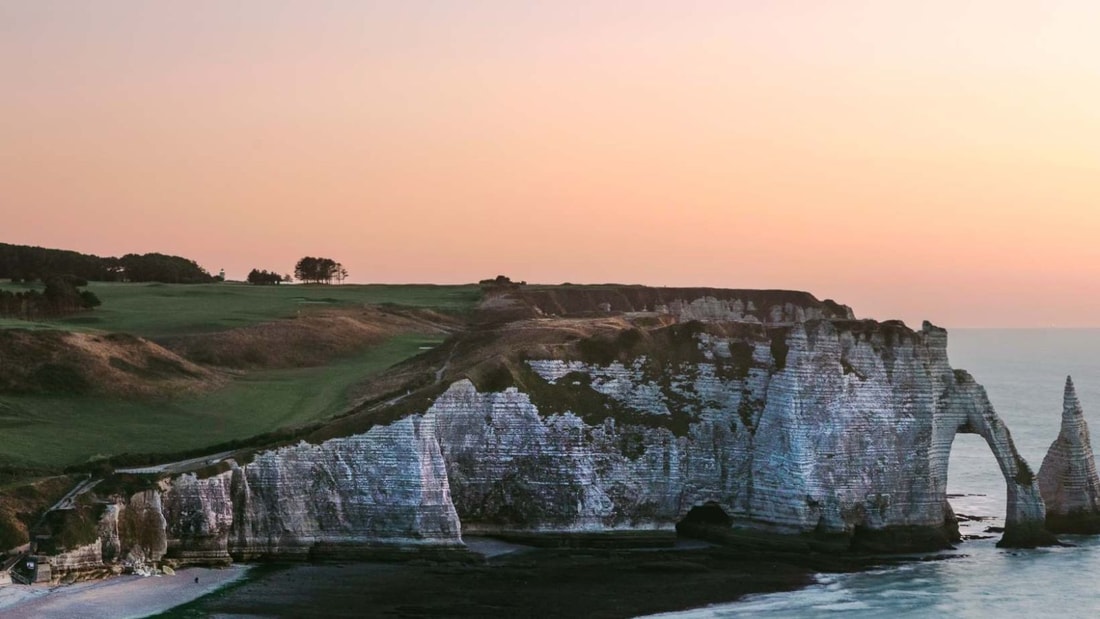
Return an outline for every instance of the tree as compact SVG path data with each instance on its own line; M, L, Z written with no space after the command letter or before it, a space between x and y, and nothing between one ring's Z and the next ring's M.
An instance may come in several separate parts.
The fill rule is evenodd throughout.
M156 253L143 254L145 255L128 254L117 260L122 269L125 279L132 282L140 282L155 281L165 283L210 283L218 280L192 260L176 256L172 256Z
M64 250L0 243L0 278L8 278L15 282L32 282L38 280L43 282L50 277L60 276L69 279L69 283L77 287L88 281L158 281L166 283L205 283L217 280L191 259L155 253L141 255L129 253L121 258L102 257Z
M84 290L79 292L83 308L90 309L102 305L102 301L92 292L88 290Z
M46 303L46 311L58 315L70 313L84 308L84 302L76 288L62 277L51 277L46 280L43 293Z
M277 272L264 270L252 269L247 276L248 283L256 285L276 285L282 283L283 279Z
M339 279L347 276L347 271L337 262L329 258L320 258L307 256L299 260L295 267L295 276L298 280L308 283L319 283L330 284L334 278Z

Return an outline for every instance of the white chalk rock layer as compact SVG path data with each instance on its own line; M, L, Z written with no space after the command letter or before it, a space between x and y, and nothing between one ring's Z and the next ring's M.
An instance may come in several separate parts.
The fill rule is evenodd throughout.
M1098 477L1088 427L1071 377L1066 379L1060 434L1051 445L1043 461L1038 478L1040 490L1046 507L1048 528L1055 532L1090 533L1100 532L1100 481Z

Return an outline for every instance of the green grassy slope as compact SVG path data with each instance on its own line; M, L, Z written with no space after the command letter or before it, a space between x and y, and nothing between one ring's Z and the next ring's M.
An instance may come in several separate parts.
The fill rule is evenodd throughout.
M292 316L301 311L328 306L389 303L451 311L462 311L473 307L480 295L476 286L378 285L309 286L256 286L226 283L220 284L186 285L97 283L89 287L103 300L103 306L88 314L70 318L60 322L70 325L125 332L150 337L217 331Z
M42 321L64 329L121 332L152 338L193 333L209 333L292 316L309 308L385 303L455 312L470 310L481 297L478 286L392 285L297 285L259 286L231 283L182 285L92 282L88 287L104 304L92 311L56 321ZM0 288L24 291L29 286L4 283ZM0 327L28 326L18 321L4 320Z
M169 453L212 445L323 419L343 411L349 403L349 390L357 383L442 341L442 336L402 335L347 358L320 367L252 372L232 380L227 386L202 394L159 399L117 399L101 396L44 396L0 394L0 464L53 468L83 462L95 457L127 453ZM216 332L293 316L319 308L385 303L459 313L472 309L481 296L478 286L390 285L298 285L258 286L230 283L184 285L93 282L88 286L104 303L96 310L59 320L33 322L0 318L0 328L56 329L129 333L153 339L189 334ZM0 283L2 289L25 290L35 285Z
M233 381L229 386L208 393L161 400L119 400L91 397L49 397L0 395L0 461L26 466L58 467L83 462L95 457L128 453L169 453L221 443L327 418L343 410L349 403L349 389L365 378L442 341L440 337L398 336L361 354L323 367L255 372Z

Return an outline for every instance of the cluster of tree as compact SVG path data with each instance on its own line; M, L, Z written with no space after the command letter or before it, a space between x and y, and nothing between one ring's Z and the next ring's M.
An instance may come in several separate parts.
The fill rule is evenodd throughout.
M322 283L329 284L334 280L341 284L348 276L348 272L341 264L329 258L304 257L296 263L294 274L297 279L306 283Z
M218 280L195 262L181 257L156 253L142 254L126 254L120 258L112 257L107 258L71 251L0 243L0 278L8 278L15 282L45 281L51 277L63 274L74 276L91 281L121 281L177 283L206 283Z
M101 302L95 294L87 290L78 290L77 285L86 285L86 281L73 277L51 277L46 280L44 291L32 290L16 292L0 289L0 316L32 320L62 316L99 306Z
M33 281L59 273L70 274L88 280L104 281L113 278L109 265L103 258L71 251L0 243L0 278L9 278L16 282Z
M156 253L142 254L127 254L117 260L121 281L176 283L186 284L203 283L211 283L219 279L211 274L201 267L194 261L181 257Z
M260 285L276 285L285 282L293 281L290 275L280 276L277 272L264 270L252 269L247 276L247 282L251 284Z
M504 275L499 275L492 279L484 279L479 281L479 285L482 289L487 290L516 289L526 285L526 281L514 282L508 277Z

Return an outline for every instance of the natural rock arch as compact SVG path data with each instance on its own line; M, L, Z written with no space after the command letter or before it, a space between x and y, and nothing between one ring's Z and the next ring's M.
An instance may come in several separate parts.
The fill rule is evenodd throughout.
M954 370L954 380L947 389L941 411L933 425L932 470L939 494L946 496L947 469L951 446L957 433L978 434L985 440L994 455L1006 484L1007 498L1004 535L997 545L1003 547L1033 547L1056 544L1057 540L1045 527L1046 512L1035 475L1017 451L1008 429L995 412L984 389L965 371Z

